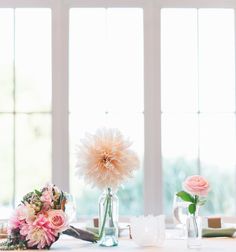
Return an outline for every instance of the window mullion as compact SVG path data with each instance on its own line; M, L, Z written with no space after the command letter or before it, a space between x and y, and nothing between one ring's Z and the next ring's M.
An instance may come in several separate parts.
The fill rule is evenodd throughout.
M13 83L13 192L12 203L13 207L15 207L16 201L16 81L15 56L15 28L16 24L15 19L15 10L14 8L13 15L13 81L12 79Z
M145 117L144 121L145 129L145 140L144 183L144 210L145 214L159 214L163 212L162 203L162 185L161 150L161 104L160 100L161 96L160 87L161 82L160 79L160 7L153 2L150 1L144 9L144 84L144 105Z
M199 32L199 8L197 11L197 104L198 108L197 115L197 121L198 125L197 126L198 134L197 151L197 173L200 174L201 174L201 165L200 148L200 135L201 133L200 120L201 113L200 108L200 63L200 56L199 49L200 51L199 45L200 41Z
M234 117L234 123L235 133L234 138L235 146L236 148L236 17L234 16L234 52L235 68L235 74L234 72L235 76L235 100ZM235 157L234 164L234 179L236 182L236 159ZM236 195L234 198L234 213L236 213ZM234 14L235 16L236 10L236 6L234 6ZM235 150L236 152L236 149Z
M52 10L52 182L59 186L62 190L69 191L69 155L68 112L68 39L68 31L69 27L68 14L68 8L59 1L55 1Z

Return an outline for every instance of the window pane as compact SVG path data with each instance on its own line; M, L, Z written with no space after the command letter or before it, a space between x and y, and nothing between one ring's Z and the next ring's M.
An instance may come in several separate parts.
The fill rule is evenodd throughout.
M88 9L71 9L70 14L70 92L70 111L77 112L78 114L83 113L85 107L87 112L100 111L106 111L106 98L104 101L104 90L106 90L105 60L104 52L106 47L106 22L105 9L98 9L94 8Z
M14 197L16 199L15 203L18 204L23 195L45 181L50 181L51 165L51 115L47 114L34 114L35 111L51 111L51 10L42 8L19 8L15 9L0 9L0 99L0 132L4 132L4 135L0 136L0 167L4 170L0 179L0 190L2 191L0 199L0 213L3 218L2 205L12 205ZM30 112L28 115L21 112ZM13 184L16 178L16 185ZM17 195L13 195L15 190ZM1 112L9 112L5 114Z
M173 197L173 191L181 189L182 182L187 175L192 175L199 172L208 178L212 186L208 203L204 209L205 214L222 214L227 215L235 213L235 202L234 195L236 190L235 181L235 112L235 76L234 13L233 9L163 9L162 14L162 45L161 49L162 59L162 121L162 141L165 194L165 211L170 213ZM190 72L196 86L191 81L184 86L180 81L175 82L175 87L169 88L169 82L165 80L174 77L173 82L184 73L188 74L190 69L195 69L196 73ZM228 182L223 188L218 185L224 180ZM188 58L192 55L192 61L185 59L185 52ZM186 116L180 116L187 111ZM195 45L191 47L185 43ZM187 117L193 119L185 121Z
M110 8L106 9L100 8L76 8L70 10L70 122L71 182L71 189L76 195L78 203L78 215L98 215L97 203L99 192L95 189L92 190L81 181L74 177L75 168L74 149L87 132L93 133L99 128L104 127L119 128L126 138L130 138L133 143L132 147L138 154L142 164L143 156L143 137L143 53L143 37L142 10L137 8ZM119 193L120 203L120 213L125 215L132 214L141 213L143 209L142 188L142 168L131 182L130 180Z
M173 111L197 111L198 104L197 103L197 83L198 79L197 74L197 9L162 9L161 14L161 79L162 101L162 112Z
M107 103L109 111L121 111L125 112L130 111L139 112L143 112L143 36L142 9L126 9L112 8L107 10L107 17L108 21L107 26L108 39L107 61L107 65L106 74L108 79L107 84L108 99Z
M44 111L51 111L51 11L48 9L32 9L28 9L16 9L15 14L15 60L16 82L16 110L21 112Z
M51 116L46 114L39 114L27 115L21 114L23 115L16 115L16 203L19 202L24 194L33 189L44 185L46 182L50 182L51 178Z
M0 190L1 194L0 199L0 218L8 218L9 216L9 208L11 207L13 198L13 183L12 185L13 177L13 116L11 115L4 115L0 114L0 174L1 172L0 181Z
M75 9L70 10L70 107L71 111L83 112L85 106L87 110L96 111L121 111L125 112L130 111L139 112L143 111L143 34L142 13L141 9L110 8L106 9L101 8Z
M234 10L230 9L199 9L199 62L200 84L200 111L229 112L233 112L235 108L235 45L234 38L235 34L234 21Z
M13 35L14 27L13 9L0 9L0 65L0 111L9 111L7 112L13 111L13 45L14 39L13 41L14 33Z
M235 140L236 142L235 133L235 115L214 115L206 114L200 116L200 149L201 167L202 173L210 180L211 186L210 199L205 209L208 214L216 214L223 213L226 215L233 215L235 212L235 195L236 191L235 180Z
M182 183L185 178L189 175L196 174L198 170L197 168L198 162L197 163L198 153L197 145L198 141L198 123L196 115L185 115L181 114L173 115L164 114L162 117L162 149L164 180L164 186L165 214L171 214L174 193L182 189Z

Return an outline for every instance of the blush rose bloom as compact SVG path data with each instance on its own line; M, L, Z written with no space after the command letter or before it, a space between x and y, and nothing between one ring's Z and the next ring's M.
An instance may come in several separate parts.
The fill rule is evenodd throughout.
M183 188L188 192L194 195L201 196L207 196L208 192L209 192L210 188L208 181L206 179L199 175L193 175L195 176L191 176L186 179L183 184Z
M48 219L52 228L58 232L61 232L68 228L68 220L66 214L61 210L52 210L48 212Z

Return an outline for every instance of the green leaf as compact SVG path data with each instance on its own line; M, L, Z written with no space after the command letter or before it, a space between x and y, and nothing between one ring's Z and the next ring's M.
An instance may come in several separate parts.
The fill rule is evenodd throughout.
M39 191L35 189L35 194L39 195L37 196L42 196L42 193Z
M194 203L195 201L193 196L192 196L188 193L184 191L181 191L176 194L176 195L182 199L183 201L190 202Z
M188 208L190 214L195 214L196 210L196 204L190 204Z

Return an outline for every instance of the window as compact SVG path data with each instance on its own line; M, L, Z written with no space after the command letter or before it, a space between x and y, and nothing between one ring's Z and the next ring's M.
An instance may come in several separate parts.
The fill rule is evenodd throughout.
M189 0L185 2L176 0L111 0L107 1L91 0L75 0L71 1L57 0L0 0L0 7L0 192L0 219L8 216L10 207L17 203L25 192L48 181L52 181L64 190L74 194L78 204L78 217L97 214L97 198L99 193L74 177L75 147L87 132L93 132L100 127L117 127L134 142L133 147L141 159L141 168L133 180L128 182L119 193L121 215L171 213L173 194L180 189L182 180L189 174L200 173L208 177L212 184L212 189L205 213L235 214L235 128L235 7L233 1L218 0L216 4L208 1ZM229 182L221 189L218 185L221 178ZM228 200L223 201L225 194Z
M0 11L0 34L1 38L0 43L0 109L0 163L1 170L0 183L0 188L1 192L0 203L2 207L3 217L9 215L8 207L15 203L20 201L21 197L35 186L40 185L47 181L51 181L51 27L51 11L48 9L20 9L2 8Z
M100 192L93 188L84 184L82 180L78 182L78 178L74 178L75 169L74 152L75 147L85 135L87 133L94 133L99 128L104 127L119 128L125 137L129 137L134 143L132 147L138 154L140 158L142 166L143 155L143 24L142 9L134 8L71 8L70 13L70 115L70 135L71 157L71 190L76 196L78 204L78 215L97 215L97 200ZM143 203L142 172L142 167L140 172L137 174L135 179L125 184L123 189L119 191L120 207L120 212L122 215L142 213Z
M170 211L174 192L181 189L181 182L186 176L200 173L207 177L210 181L212 189L209 195L209 202L205 208L207 214L217 214L222 213L232 216L235 212L235 175L235 58L235 42L234 11L230 9L201 9L162 9L162 16L162 131L164 182L165 187L164 193L166 212ZM222 180L227 181L224 187L219 186Z

